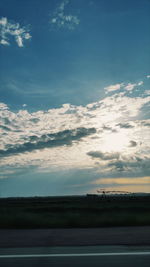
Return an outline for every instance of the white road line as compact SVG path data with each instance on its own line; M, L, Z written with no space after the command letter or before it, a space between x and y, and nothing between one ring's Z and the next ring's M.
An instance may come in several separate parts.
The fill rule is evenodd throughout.
M61 254L25 254L19 255L21 254L16 255L12 254L13 255L0 255L0 259L3 258L32 258L49 257L83 257L100 256L116 256L135 255L139 256L142 255L150 255L150 252L122 252L118 253L77 253Z

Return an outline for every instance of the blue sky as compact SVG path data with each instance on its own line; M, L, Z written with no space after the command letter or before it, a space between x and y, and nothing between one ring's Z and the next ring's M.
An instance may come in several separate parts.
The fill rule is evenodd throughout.
M39 0L1 0L0 7L0 25L1 29L0 54L1 80L0 85L1 137L1 144L0 151L1 161L0 196L25 195L72 194L95 192L97 187L124 188L133 191L150 191L149 184L149 131L150 55L150 36L149 32L150 22L150 1L146 0L125 1L121 0L47 0L43 1ZM44 189L40 188L42 183Z

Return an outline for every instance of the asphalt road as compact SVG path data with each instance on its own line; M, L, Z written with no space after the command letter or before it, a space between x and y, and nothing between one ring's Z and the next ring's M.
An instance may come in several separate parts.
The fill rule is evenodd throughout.
M139 226L137 227L134 226L130 227L114 227L92 228L78 228L56 229L0 229L0 248L31 247L43 247L66 246L81 246L114 245L126 245L139 246L143 245L147 246L150 245L150 226Z
M3 267L37 267L43 267L47 266L52 267L85 267L83 266L90 267L126 267L150 267L150 247L139 247L115 246L110 247L108 246L97 246L95 247L69 247L33 248L28 248L0 249L0 266Z

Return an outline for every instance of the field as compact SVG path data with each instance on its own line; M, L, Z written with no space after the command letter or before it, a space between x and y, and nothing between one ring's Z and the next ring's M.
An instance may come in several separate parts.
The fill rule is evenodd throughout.
M150 194L143 196L104 196L91 195L83 196L75 196L53 197L43 197L21 198L0 198L0 228L15 228L19 229L40 228L53 228L94 227L126 226L143 226L150 225Z

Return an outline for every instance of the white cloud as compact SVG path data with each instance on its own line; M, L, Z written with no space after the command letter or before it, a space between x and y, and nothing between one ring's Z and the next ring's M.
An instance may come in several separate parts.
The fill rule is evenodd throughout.
M8 106L6 104L2 103L0 103L0 110L1 112L5 110L8 110Z
M145 76L149 79L150 77L150 75Z
M9 22L7 18L6 17L2 17L0 20L0 38L1 36L0 44L3 45L10 45L10 36L12 36L14 37L16 42L19 47L23 47L24 45L24 40L28 40L31 39L31 34L30 36L29 30L27 26L21 28L19 24L20 23L15 23Z
M128 83L124 88L128 91L132 91L136 86L140 86L143 85L143 81L141 81L137 83Z
M140 86L144 84L144 83L145 82L141 81L136 85Z
M31 38L30 32L29 34L28 32L24 34L24 38L27 40Z
M125 88L127 91L132 91L136 85L136 83L132 84L133 83L128 83L127 87L126 85Z
M119 84L111 85L110 86L103 88L108 92L115 91L121 89L121 88L123 85L123 83L117 83Z
M6 26L7 22L7 18L6 17L2 17L0 20L0 25Z
M132 91L136 86L140 86L143 85L143 81L141 81L137 83L129 83L125 86L124 87L124 83L116 83L118 84L108 86L104 88L106 91L106 93L115 91L119 90L123 87L128 91Z
M0 41L0 44L5 45L9 45L9 42L3 39Z
M147 90L143 93L146 95L150 95L150 90Z
M23 47L23 44L22 37L18 35L16 37L16 41L19 47Z
M50 20L50 24L59 28L66 28L72 30L80 23L80 21L78 17L76 15L68 14L65 13L65 9L66 5L68 5L70 1L68 0L64 0L56 9L51 16Z

